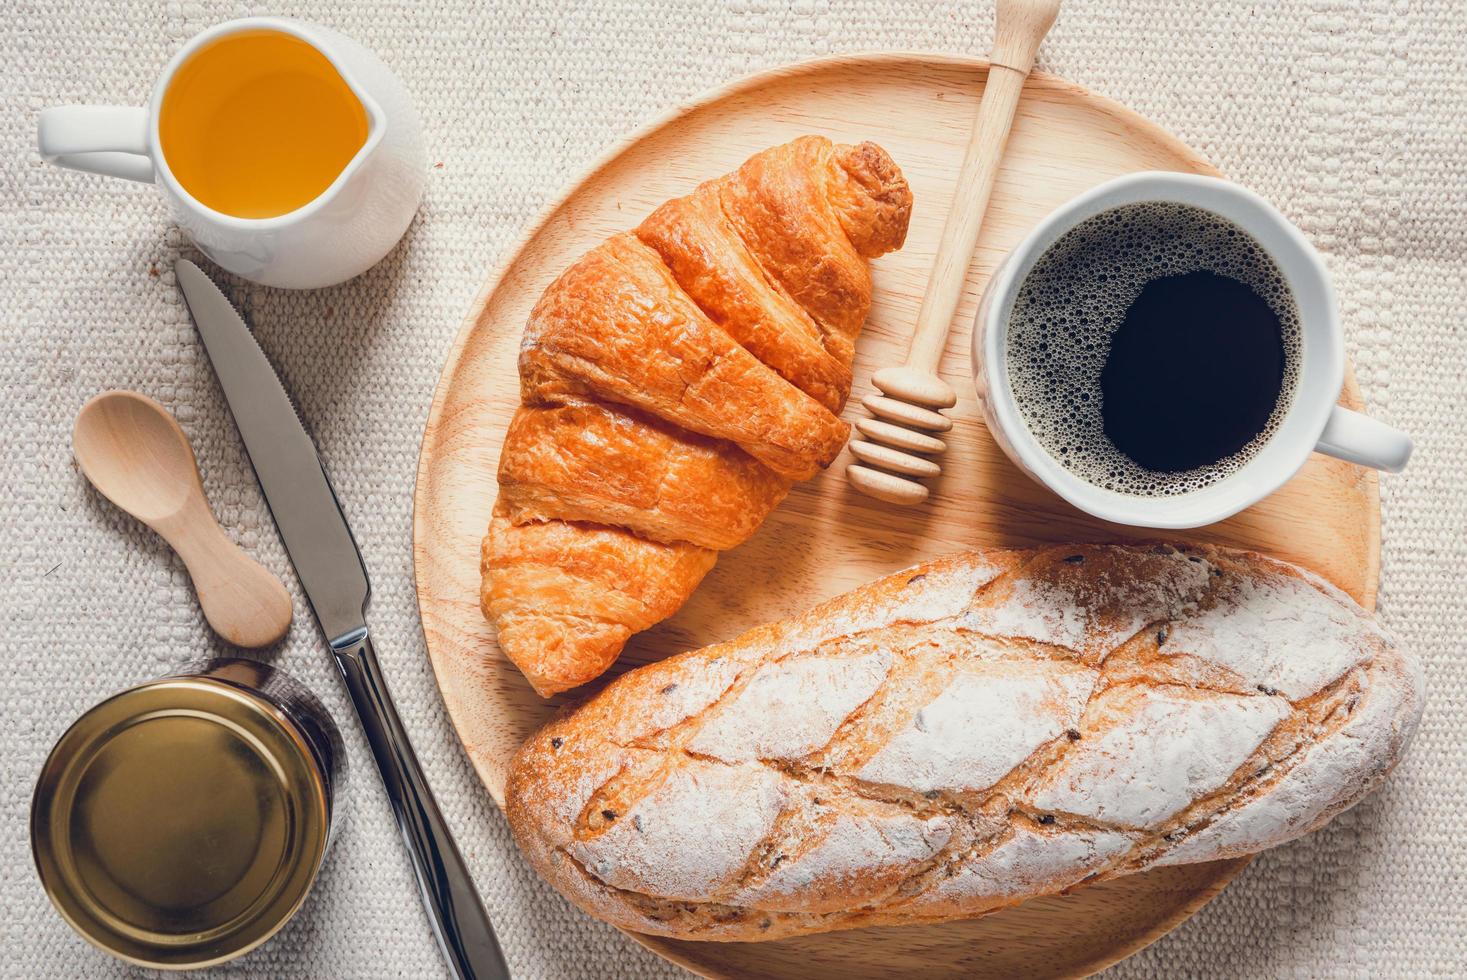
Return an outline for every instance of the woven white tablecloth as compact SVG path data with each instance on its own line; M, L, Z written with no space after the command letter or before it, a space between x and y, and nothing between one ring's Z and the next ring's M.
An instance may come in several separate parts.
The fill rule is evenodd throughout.
M668 105L758 68L843 51L916 48L982 55L991 42L992 2L754 0L581 3L286 0L269 9L238 2L7 0L0 27L0 377L3 381L0 554L5 622L0 634L0 888L6 977L116 977L129 971L77 938L50 908L32 872L25 830L30 790L46 752L68 723L102 697L220 648L203 623L181 564L163 543L90 490L70 458L70 424L85 399L106 388L139 388L171 407L192 439L217 516L246 549L287 577L289 567L173 282L170 266L184 244L152 189L48 168L33 149L36 113L52 103L142 104L167 57L189 36L217 21L258 11L296 16L340 29L379 52L414 92L428 131L432 166L426 201L404 244L371 274L331 291L289 294L239 283L234 293L310 419L374 577L373 630L409 731L475 873L517 977L674 977L681 972L560 900L518 857L499 812L474 778L441 709L416 618L410 555L410 501L420 434L442 358L486 272L558 189L609 144ZM1467 976L1467 593L1462 579L1467 550L1467 325L1467 10L1456 0L1068 0L1040 64L1140 110L1192 144L1230 175L1276 201L1324 251L1337 280L1358 376L1373 413L1414 433L1418 452L1406 475L1382 479L1385 545L1380 615L1426 662L1430 704L1411 754L1382 791L1309 839L1269 852L1187 925L1112 971L1116 977ZM354 773L337 842L308 905L270 945L217 972L250 977L434 977L443 975L398 838L359 732L347 724ZM277 660L323 695L343 723L352 714L297 591L296 624Z

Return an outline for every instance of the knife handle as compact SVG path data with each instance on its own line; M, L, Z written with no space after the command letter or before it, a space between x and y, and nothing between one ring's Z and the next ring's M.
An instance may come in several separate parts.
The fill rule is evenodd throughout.
M487 913L424 776L390 696L369 636L363 631L332 645L336 660L356 708L386 788L398 826L408 846L416 876L440 946L457 980L508 980L510 974Z

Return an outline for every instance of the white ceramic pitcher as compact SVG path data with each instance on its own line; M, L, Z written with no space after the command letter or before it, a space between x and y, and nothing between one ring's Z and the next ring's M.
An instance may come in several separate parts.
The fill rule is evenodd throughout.
M317 288L335 284L363 272L388 253L405 232L421 200L427 171L420 120L403 85L375 54L340 33L308 23L273 17L254 17L224 22L191 39L173 58L155 86L147 108L74 105L43 110L38 127L39 150L47 161L73 169L157 184L181 226L208 257L227 270L263 284L291 288ZM197 201L175 178L162 151L158 121L163 98L179 67L202 47L230 34L260 29L288 34L314 46L334 67L362 105L369 122L366 142L323 193L298 209L270 218L243 218L221 213Z

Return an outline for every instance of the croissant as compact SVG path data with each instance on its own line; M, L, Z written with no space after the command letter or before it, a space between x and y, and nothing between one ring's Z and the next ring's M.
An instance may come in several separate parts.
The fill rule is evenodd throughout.
M519 358L522 402L508 428L498 471L499 494L481 552L481 605L504 651L543 697L588 682L611 666L630 636L674 614L714 564L718 552L746 541L797 480L809 479L835 459L850 431L839 415L849 393L855 340L871 307L871 282L865 261L900 247L907 231L912 194L887 152L870 142L848 147L813 135L758 153L734 172L660 206L633 232L617 234L583 256L548 287L530 314Z

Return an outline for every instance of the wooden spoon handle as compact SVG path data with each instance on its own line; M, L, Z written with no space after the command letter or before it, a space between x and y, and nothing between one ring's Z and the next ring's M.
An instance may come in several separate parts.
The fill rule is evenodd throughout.
M199 603L211 628L229 643L242 647L255 648L271 645L283 637L291 623L293 612L290 596L278 578L240 549L226 534L209 511L206 516L195 514L188 520L172 520L155 524L155 528L182 558L192 579Z
M1022 88L1040 42L1058 15L1059 0L998 0L996 33L987 80L943 229L931 276L917 317L916 328L906 362L907 366L932 374L937 373L951 320L961 297Z

